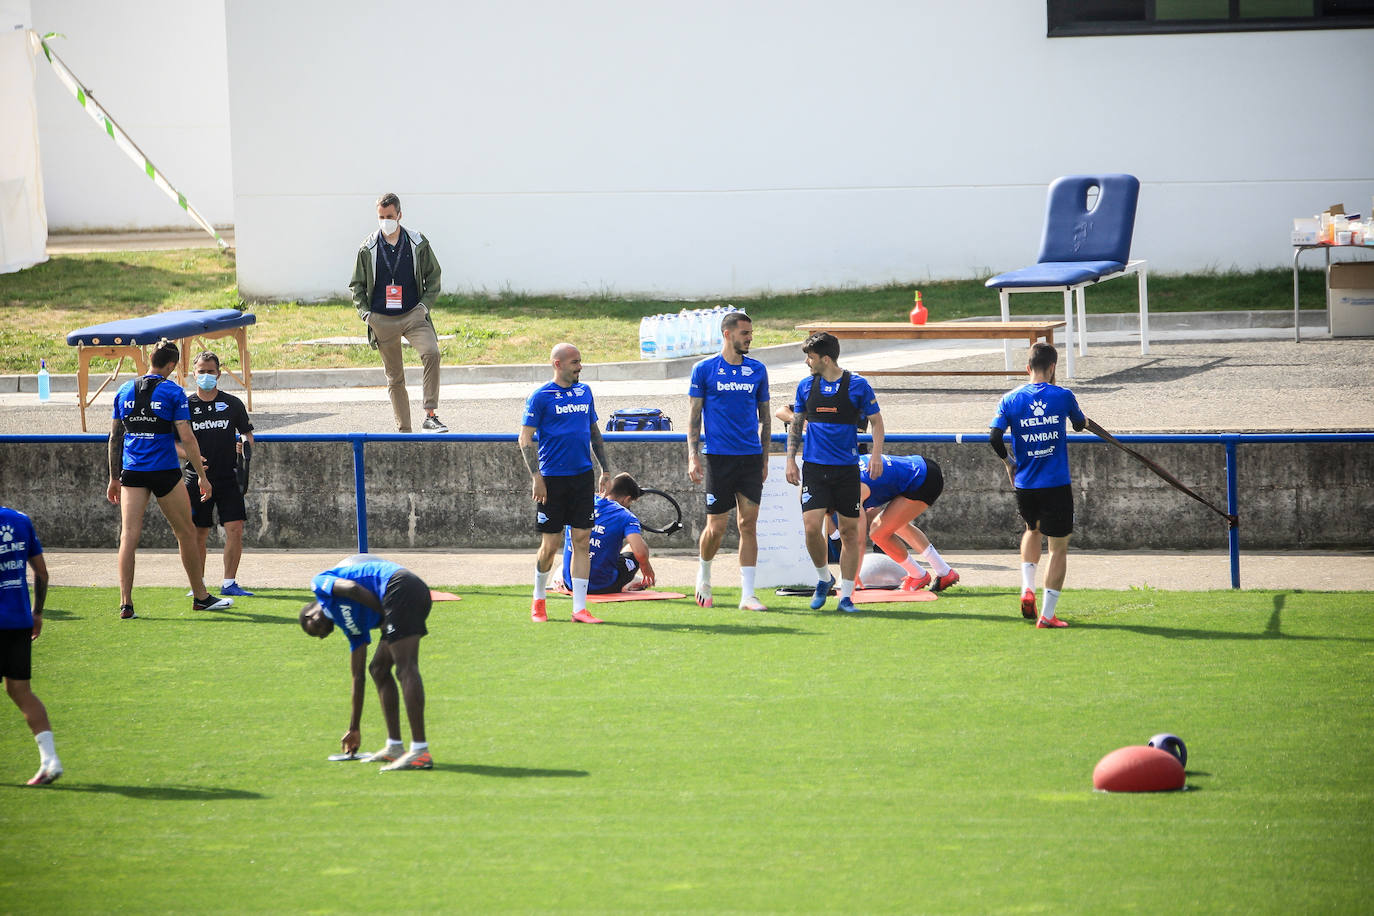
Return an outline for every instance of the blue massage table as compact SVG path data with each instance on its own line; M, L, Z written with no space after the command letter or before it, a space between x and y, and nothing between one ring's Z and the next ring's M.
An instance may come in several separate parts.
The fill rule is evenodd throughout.
M177 381L184 385L188 360L193 357L192 344L196 341L232 337L237 341L241 376L226 368L223 372L236 380L245 388L248 409L252 409L251 369L245 329L256 322L255 315L233 309L171 311L143 317L118 320L75 330L66 335L68 345L77 347L79 362L78 385L82 430L87 431L85 411L108 385L118 377L125 358L131 358L140 374L148 372L148 349L164 339L177 343L182 357L177 366ZM90 362L94 358L117 359L116 367L95 392L88 397Z

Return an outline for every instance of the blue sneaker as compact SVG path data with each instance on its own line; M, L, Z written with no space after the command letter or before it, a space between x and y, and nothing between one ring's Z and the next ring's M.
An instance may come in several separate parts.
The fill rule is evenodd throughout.
M221 595L237 597L251 597L255 594L244 589L235 581L229 586L223 587L219 590Z
M841 598L838 604L838 610L847 613L855 613L859 610L854 604L851 598L845 597L847 598Z
M818 581L810 605L811 609L818 610L822 608L826 601L830 591L835 584L835 580L833 576L824 582Z

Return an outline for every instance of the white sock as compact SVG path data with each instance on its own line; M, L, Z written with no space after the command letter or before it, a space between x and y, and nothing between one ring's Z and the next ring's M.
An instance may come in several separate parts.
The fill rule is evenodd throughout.
M711 573L712 561L699 558L699 562L697 574L697 584L710 586L711 582Z
M536 567L534 582L534 590L533 597L537 600L546 598L546 588L547 572L541 571Z
M1036 564L1032 563L1022 562L1021 567L1023 586L1023 590L1029 590L1034 591L1036 578Z
M420 742L412 741L410 744L410 751L413 753L427 750L428 746L428 742Z
M55 750L54 737L52 732L50 730L39 733L34 736L40 750L40 756L41 766L46 767L52 763L56 763L58 760Z
M925 573L909 554L908 557L899 564L912 578L919 578Z
M588 578L578 578L574 577L572 580L573 600L573 612L585 611L589 582Z
M228 588L233 585L234 585L236 580L233 578L227 578L222 581L222 588Z
M1055 617L1055 608L1061 592L1057 590L1050 589L1046 587L1043 593L1043 608L1040 615L1050 620Z
M936 549L932 543L922 554L932 566L937 576L943 576L951 572L951 568L944 560Z
M388 737L387 740L388 750L395 748L403 749L404 747L403 741L399 738Z
M828 566L817 566L815 568L817 575L817 583L826 581L831 578Z
M740 566L741 586L741 599L754 597L755 586L756 566L750 566L748 567Z
M851 598L855 587L855 581L847 579L840 579L840 598Z

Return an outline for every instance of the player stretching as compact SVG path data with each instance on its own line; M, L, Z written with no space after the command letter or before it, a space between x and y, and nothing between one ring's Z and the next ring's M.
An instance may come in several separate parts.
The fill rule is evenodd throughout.
M578 382L582 365L580 352L573 344L564 342L551 349L552 380L536 390L527 399L518 444L532 479L532 494L536 507L536 526L542 537L536 563L531 619L537 622L547 621L546 592L549 574L563 547L563 526L571 527L572 556L571 571L574 622L594 624L602 622L586 610L589 570L589 536L593 524L595 492L607 490L612 480L590 388ZM601 469L600 484L594 483L592 453ZM532 439L538 433L537 453Z
M1056 617L1056 607L1065 578L1069 537L1073 529L1073 502L1067 451L1066 418L1078 432L1088 423L1071 391L1054 385L1058 351L1048 343L1037 343L1031 348L1027 369L1030 382L1003 396L991 425L990 441L992 449L1006 464L1008 475L1015 486L1017 507L1027 526L1021 541L1023 591L1020 610L1026 619L1037 619L1035 591L1036 567L1042 552L1042 535L1048 539L1050 557L1044 583L1043 606L1037 621L1037 628L1067 627L1068 623ZM1009 428L1013 436L1010 456L1003 440L1003 431Z
M839 341L832 335L819 331L802 344L808 366L814 374L798 383L789 426L786 471L788 483L801 486L801 501L807 549L819 578L810 608L821 609L835 580L829 573L824 520L829 510L837 513L841 540L840 611L855 612L852 595L862 553L859 519L861 505L856 424L861 417L868 417L873 442L869 465L877 478L882 476L883 421L873 390L866 380L838 367ZM804 470L798 468L796 457L805 429Z
M723 344L721 354L699 361L693 369L689 390L691 410L687 435L689 480L698 484L704 480L707 521L699 541L699 563L694 596L699 606L712 607L711 565L725 535L729 511L734 507L739 531L740 608L755 611L768 610L754 593L758 549L757 522L763 484L767 476L767 447L771 434L767 369L762 363L747 356L752 340L752 320L744 312L731 312L722 319ZM702 447L703 417L705 421L705 443ZM701 459L702 452L707 456L704 471Z
M38 771L26 784L30 786L48 785L63 775L63 768L55 749L53 735L45 706L31 690L32 642L40 637L48 583L48 574L41 545L28 515L0 505L0 676L4 681L7 694L22 713L39 747L41 764ZM27 569L30 565L34 573L34 594L31 606L28 589Z
M589 594L608 594L652 588L656 579L639 520L629 508L642 494L642 489L630 473L622 472L615 476L608 491L595 499L594 525L589 540ZM571 580L571 564L573 556L570 529L566 528L562 566L562 583Z
M929 585L932 592L941 592L957 583L960 577L944 560L914 520L932 506L943 491L943 473L935 461L916 455L906 457L886 455L880 458L883 469L876 478L869 474L870 457L859 458L861 490L864 508L877 517L870 524L870 537L880 549L908 573L900 587L914 592ZM921 569L908 552L907 544L921 553L934 570L935 577Z
M361 717L365 692L365 673L370 673L378 693L388 737L386 747L367 758L385 764L380 771L432 769L433 763L427 744L424 721L425 694L418 663L419 641L428 632L425 623L431 608L430 588L418 576L397 564L366 554L358 554L315 576L311 584L317 600L302 608L299 624L308 635L324 639L338 626L346 635L351 652L352 704L349 727L341 741L342 752L354 755L361 745ZM408 753L401 741L397 678L410 726L412 739ZM380 642L369 665L366 648L371 641L371 630L381 628Z

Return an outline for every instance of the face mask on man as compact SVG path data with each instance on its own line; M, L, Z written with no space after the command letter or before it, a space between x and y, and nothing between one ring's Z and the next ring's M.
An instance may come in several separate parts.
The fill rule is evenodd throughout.
M195 379L197 385L200 390L207 391L214 390L217 386L217 376L212 374L198 374Z
M389 236L395 233L399 227L399 221L395 219L380 218L379 223L381 231L384 235Z

